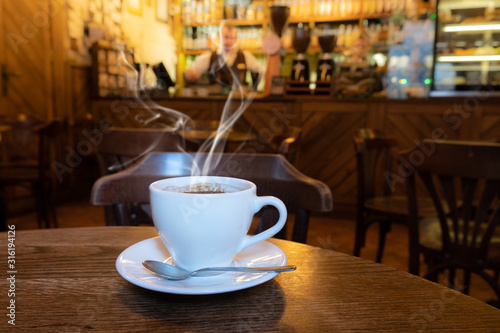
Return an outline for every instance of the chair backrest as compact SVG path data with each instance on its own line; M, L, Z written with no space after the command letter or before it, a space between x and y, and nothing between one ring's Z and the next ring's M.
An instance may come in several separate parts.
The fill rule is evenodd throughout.
M181 151L184 147L184 141L180 135L170 130L162 128L117 128L109 128L109 132L103 134L102 140L97 146L97 155L100 168L102 175L113 173L126 169L136 162L149 152L170 152Z
M191 120L186 123L186 124L183 129L186 130L197 130L216 131L220 125L220 121L216 120Z
M9 130L2 134L2 148L5 152L3 157L5 159L1 162L8 162L12 163L29 161L35 163L37 159L37 147L35 143L36 141L36 128L42 124L43 122L33 117L21 114L14 119L2 119L2 122L9 127Z
M378 131L372 129L367 128L358 130L353 137L357 164L358 186L358 203L362 203L375 196L379 184L382 189L384 195L389 195L392 191L384 176L388 174L392 171L393 161L392 149L397 146L397 141L392 138L388 138Z
M298 152L300 151L300 142L302 131L301 127L291 126L287 126L282 133L280 133L274 136L273 141L277 146L276 153L284 155L287 160L291 163L294 164L297 159Z
M298 171L282 155L260 154L215 154L221 160L216 167L211 170L210 175L234 177L246 179L256 184L258 195L272 195L281 199L290 210L299 210L319 212L329 212L332 208L332 199L330 190L327 185L319 181L308 177ZM124 203L149 203L149 184L159 179L190 175L196 154L192 153L150 153L134 166L118 173L102 177L96 181L92 189L91 198L91 204L104 205ZM207 159L208 154L198 154L198 165L203 165Z
M483 268L486 261L492 236L500 221L500 144L481 142L464 142L456 141L436 142L429 140L424 140L420 145L400 155L408 169L407 190L409 202L410 272L414 274L419 274L419 225L417 199L415 181L415 174L418 174L433 201L437 211L441 230L442 256L445 268L463 268L473 271ZM444 198L450 212L446 215L441 198Z
M62 140L60 140L61 136L65 133L66 125L63 121L55 120L36 128L36 132L39 138L38 159L39 172L40 178L50 178L51 166L51 161L56 159L56 152L60 147Z

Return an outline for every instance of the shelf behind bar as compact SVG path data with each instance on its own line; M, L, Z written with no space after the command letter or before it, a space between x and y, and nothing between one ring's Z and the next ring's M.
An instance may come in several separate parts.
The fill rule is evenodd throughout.
M377 14L371 14L350 16L340 17L336 15L322 16L300 17L291 17L288 22L292 24L297 23L301 23L314 22L318 23L331 22L356 21L363 19L373 19L388 18L393 14L387 13L379 13Z
M490 31L500 31L500 22L496 21L497 22L482 22L466 24L465 23L457 24L447 24L442 27L442 32L452 32L471 33L475 34Z
M453 55L438 55L437 58L437 62L470 62L493 61L500 61L500 54L486 55L473 55L475 54L467 55L457 55L451 54Z
M202 50L183 50L182 53L184 53L186 55L195 56L203 54L205 52L210 51L214 51L210 49L204 49ZM263 49L261 48L257 49L244 49L255 55L260 55L264 54Z
M257 20L235 19L225 19L226 22L236 26L246 26L261 25L265 24L265 22L261 20ZM206 22L200 22L188 23L190 24L183 23L183 27L188 27L209 26L216 26L220 25L221 21L208 21Z

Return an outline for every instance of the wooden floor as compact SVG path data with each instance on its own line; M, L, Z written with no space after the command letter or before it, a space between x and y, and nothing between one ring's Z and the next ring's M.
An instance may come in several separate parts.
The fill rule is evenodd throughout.
M352 255L354 240L354 221L346 219L340 219L320 217L311 217L308 239L308 244ZM82 200L57 206L58 222L60 227L105 226L104 213L103 207L90 205L87 200ZM408 272L407 237L407 227L395 225L388 236L383 260L383 264ZM473 277L470 295L483 301L487 301L495 298L493 292L483 280ZM34 212L26 215L14 217L8 220L8 224L15 224L17 230L32 229L37 229L36 216ZM377 240L377 227L368 231L366 247L362 251L362 259L375 260ZM293 217L289 217L289 223L293 223ZM446 280L443 276L441 284ZM289 234L292 228L288 227Z

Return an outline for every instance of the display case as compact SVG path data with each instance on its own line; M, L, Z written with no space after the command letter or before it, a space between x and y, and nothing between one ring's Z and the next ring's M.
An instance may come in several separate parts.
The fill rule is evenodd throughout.
M435 64L432 96L467 95L486 87L491 91L500 91L500 0L441 0L438 4L438 17L435 52Z

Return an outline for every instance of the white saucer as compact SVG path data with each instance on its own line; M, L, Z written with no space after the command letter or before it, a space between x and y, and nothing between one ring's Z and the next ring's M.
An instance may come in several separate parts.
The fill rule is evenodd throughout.
M126 280L138 286L155 291L177 294L202 295L229 292L256 286L273 278L279 273L251 273L227 272L217 276L201 277L193 277L180 281L173 281L160 278L147 270L142 264L142 260L155 260L167 262L171 262L170 254L158 236L137 243L124 250L117 259L116 266L118 273ZM263 267L268 266L284 266L287 262L286 256L282 250L269 242L263 241L245 249L234 258L233 266Z

